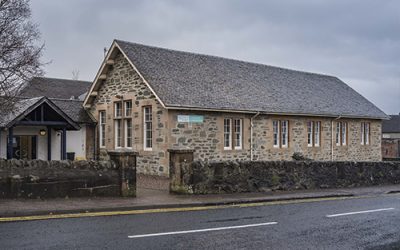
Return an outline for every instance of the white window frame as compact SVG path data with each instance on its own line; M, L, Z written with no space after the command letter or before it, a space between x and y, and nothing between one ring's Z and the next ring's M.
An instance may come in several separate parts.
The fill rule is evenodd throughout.
M312 121L308 121L307 124L307 143L308 147L313 147L314 127L314 122Z
M144 150L152 151L153 141L153 130L152 132L153 126L152 111L152 107L150 106L147 106L143 107L143 142ZM149 138L147 136L147 132L149 131L151 132L150 145L147 144ZM147 113L148 114L150 119L147 120L146 117ZM147 127L150 125L150 128Z
M231 150L232 148L232 119L228 118L224 118L224 133L223 142L224 150ZM226 141L226 135L228 135L228 141ZM226 142L228 142L228 146L226 146Z
M279 148L280 146L280 121L278 120L274 120L272 121L273 129L273 147L275 148Z
M287 148L288 146L288 132L289 132L288 128L289 124L288 120L282 120L281 122L280 120L281 134L281 145L283 148Z
M100 148L105 148L106 146L105 131L106 133L106 111L102 110L103 111L99 111L99 143Z
M321 141L321 123L320 121L316 121L314 124L314 146L316 147L320 147Z
M114 124L115 142L115 148L122 148L122 121L121 119L118 119L114 120Z
M365 125L365 130L364 128L365 134L365 145L369 145L370 143L370 123L364 123Z
M114 102L114 117L116 118L120 118L122 117L123 111L122 102L120 101L116 102ZM119 106L120 108L117 107Z
M361 145L365 145L365 124L367 123L361 122Z
M341 144L342 146L346 146L347 144L347 122L341 122Z
M241 150L243 147L242 143L243 139L243 119L234 119L234 132L233 130L235 137L235 144L234 149L237 150ZM237 126L238 125L240 126Z
M336 122L336 146L340 146L341 144L341 122Z
M133 143L133 122L131 118L127 119L124 119L124 144L126 148L131 149L132 149ZM128 137L128 130L129 130L131 135L130 139ZM129 120L130 122L130 129L129 129L128 124ZM128 146L128 145L129 139L130 141L131 146Z
M131 117L132 115L132 101L130 100L126 101L124 101L124 116L127 117ZM128 107L128 102L130 105L130 107Z

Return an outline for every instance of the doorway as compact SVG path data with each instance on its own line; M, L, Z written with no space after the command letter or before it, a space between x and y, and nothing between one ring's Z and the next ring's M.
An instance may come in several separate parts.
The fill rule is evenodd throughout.
M37 159L37 136L31 135L19 135L13 137L13 158L18 159L24 159L28 160Z

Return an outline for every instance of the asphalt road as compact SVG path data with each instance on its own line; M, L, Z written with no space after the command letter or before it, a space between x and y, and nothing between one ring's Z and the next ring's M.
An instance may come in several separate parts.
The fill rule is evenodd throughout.
M0 223L0 249L7 249L400 249L400 195L395 194L376 197L299 203L241 207L195 211L139 214L135 215L113 216L69 219L59 219Z

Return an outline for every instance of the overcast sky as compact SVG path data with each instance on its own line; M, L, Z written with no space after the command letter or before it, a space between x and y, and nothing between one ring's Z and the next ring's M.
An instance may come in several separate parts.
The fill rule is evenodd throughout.
M332 75L340 78L388 114L396 114L400 112L400 1L361 0L357 1L343 0L301 0L285 1L217 0L181 1L153 0L140 1L126 0L31 0L33 19L37 22L46 46L43 60L52 62L45 68L47 77L72 78L72 70L80 70L79 79L93 81L103 58L103 47L109 47L114 38L140 43L174 49L215 55L288 68Z

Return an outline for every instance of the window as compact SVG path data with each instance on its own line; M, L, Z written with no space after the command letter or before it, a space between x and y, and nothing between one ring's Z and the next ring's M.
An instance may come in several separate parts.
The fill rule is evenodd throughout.
M314 122L310 121L308 122L307 123L307 143L309 147L312 147L313 145L313 128Z
M342 145L346 145L347 143L347 124L346 122L342 122L342 132L341 130L342 134L341 138L342 140Z
M132 114L132 101L126 101L124 102L125 106L125 117L130 117Z
M117 118L122 117L122 103L120 102L115 102L114 105L114 117L116 117Z
M338 146L342 145L343 146L347 145L347 123L345 122L337 122L336 125L336 145Z
M320 134L321 127L321 123L322 122L318 121L316 123L315 121L314 134L314 145L315 147L319 147L320 145L320 138L321 132Z
M121 129L122 125L122 124L120 119L116 119L115 122L115 148L119 148L122 147L122 130L121 132L122 128Z
M307 143L308 147L319 147L320 145L320 136L321 122L319 121L310 121L308 122L307 123Z
M241 119L234 119L234 131L235 149L242 149L242 134L243 120Z
M279 121L273 121L273 147L279 147L279 136L280 138L279 131Z
M370 141L370 123L366 123L362 122L361 125L361 144L364 145L369 145Z
M99 111L99 137L100 147L103 148L105 147L106 142L105 138L106 124L106 112L104 111Z
M231 126L231 119L224 118L224 149L228 150L232 148L232 143Z
M273 147L277 147L275 148L282 147L288 147L289 132L288 131L289 125L289 121L285 120L279 121L281 120L274 120L272 121L273 127Z
M281 143L282 147L287 147L288 145L288 121L284 120L285 121L281 121Z
M132 119L125 119L125 147L130 148L132 148Z
M144 109L144 149L151 150L152 148L152 109L150 106L142 108Z
M340 138L341 124L342 123L338 122L336 124L336 145L339 146L340 144Z

